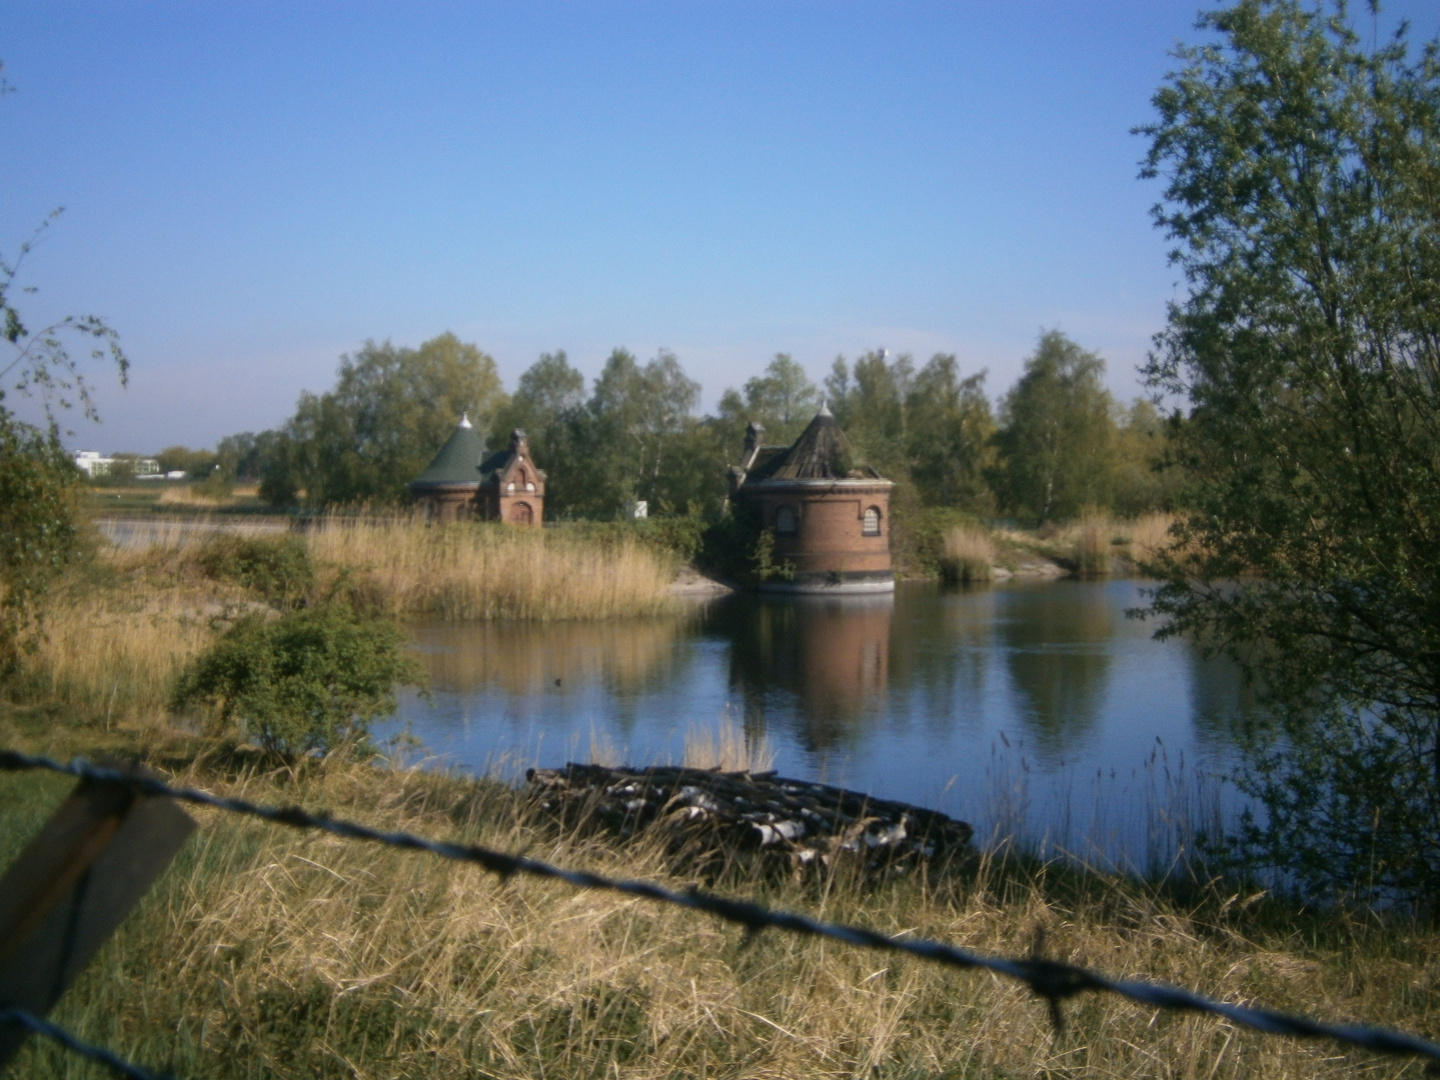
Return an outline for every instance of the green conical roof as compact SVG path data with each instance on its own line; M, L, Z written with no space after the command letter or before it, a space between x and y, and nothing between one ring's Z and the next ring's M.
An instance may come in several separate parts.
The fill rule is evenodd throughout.
M478 486L481 479L479 465L485 453L483 440L465 416L451 436L430 464L411 484L412 489L443 485L470 484Z

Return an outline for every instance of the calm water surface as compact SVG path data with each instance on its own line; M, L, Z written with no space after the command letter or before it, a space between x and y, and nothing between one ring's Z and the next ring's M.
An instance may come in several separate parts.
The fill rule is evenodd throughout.
M974 823L980 836L1011 834L1143 868L1169 850L1167 822L1235 808L1213 777L1233 764L1230 725L1250 707L1236 671L1224 661L1206 660L1186 641L1152 641L1153 625L1126 618L1126 610L1144 602L1140 583L1058 581L952 592L928 585L902 585L894 597L794 598L727 597L678 619L542 625L530 623L422 624L413 628L432 680L432 699L409 695L381 737L407 725L440 760L466 770L507 772L599 757L636 764L682 760L687 732L730 724L771 745L781 774L816 779L941 810Z

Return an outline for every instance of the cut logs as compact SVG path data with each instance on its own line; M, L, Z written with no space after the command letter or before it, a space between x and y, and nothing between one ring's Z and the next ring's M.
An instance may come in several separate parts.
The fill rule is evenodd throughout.
M526 776L537 805L569 827L596 825L626 837L654 828L665 828L670 840L697 853L760 852L787 856L792 866L833 865L839 859L855 859L868 869L892 868L950 857L967 849L973 828L938 812L809 781L779 777L774 773L724 772L683 767L619 768L571 763L560 769L530 769Z

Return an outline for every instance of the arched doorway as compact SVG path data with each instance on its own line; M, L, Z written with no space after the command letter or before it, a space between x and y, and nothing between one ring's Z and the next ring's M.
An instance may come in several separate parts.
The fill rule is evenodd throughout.
M533 525L534 517L533 510L530 504L525 502L516 502L510 507L509 521L514 524L521 525Z

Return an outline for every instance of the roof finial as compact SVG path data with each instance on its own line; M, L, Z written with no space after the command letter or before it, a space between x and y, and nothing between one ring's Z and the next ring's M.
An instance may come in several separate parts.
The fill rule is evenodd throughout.
M828 408L828 399L823 400L817 416L830 417L834 416Z
M468 418L468 411L462 413L462 418L457 427L464 429L471 429L473 426Z

